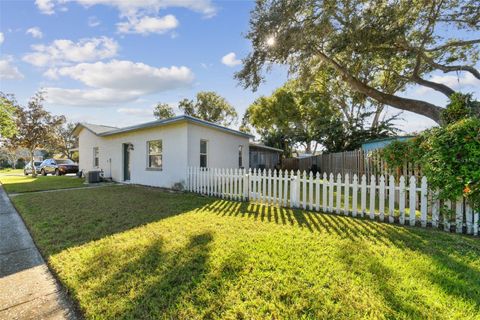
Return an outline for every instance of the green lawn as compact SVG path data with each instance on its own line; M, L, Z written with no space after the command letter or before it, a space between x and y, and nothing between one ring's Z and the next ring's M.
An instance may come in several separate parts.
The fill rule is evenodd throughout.
M417 228L404 227L354 218L221 200L189 194L175 194L156 189L131 186L112 186L101 188L62 192L62 201L54 202L39 194L20 195L13 198L41 250L65 286L69 289L88 319L191 319L202 318L225 319L241 318L254 319L303 318L307 319L328 318L346 319L357 318L381 318L480 319L480 240L470 237Z
M38 175L35 179L30 175L25 177L22 169L10 170L0 170L0 182L8 193L18 193L47 190L71 188L84 186L83 184L84 180L80 179L75 176L42 176Z

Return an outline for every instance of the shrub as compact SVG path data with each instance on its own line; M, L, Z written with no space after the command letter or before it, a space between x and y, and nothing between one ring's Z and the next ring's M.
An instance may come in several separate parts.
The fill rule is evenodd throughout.
M480 117L480 102L473 99L471 94L456 93L450 96L450 101L446 108L443 111L441 115L444 125L449 125L466 118L473 117Z
M480 209L480 118L470 117L442 127L438 127L425 131L414 139L407 141L397 141L378 151L392 173L398 173L406 162L421 165L423 173L427 178L430 188L439 191L438 199L455 201L463 195L474 209Z
M425 139L422 143L422 148L424 153L422 157L422 165L423 171L432 189L438 189L440 193L438 198L454 201L463 195L473 208L480 209L480 119L472 117L464 119L444 127L434 128L425 134Z

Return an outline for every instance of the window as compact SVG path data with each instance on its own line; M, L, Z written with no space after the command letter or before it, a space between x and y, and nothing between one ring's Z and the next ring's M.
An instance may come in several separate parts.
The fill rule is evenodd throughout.
M238 150L238 158L239 168L242 168L243 166L243 145L239 145Z
M99 167L99 149L98 147L94 147L93 150L93 165L95 168Z
M147 160L147 168L153 169L162 170L162 140L155 140L153 141L148 141L147 144L148 159Z
M206 168L207 166L207 141L205 140L200 140L200 167Z

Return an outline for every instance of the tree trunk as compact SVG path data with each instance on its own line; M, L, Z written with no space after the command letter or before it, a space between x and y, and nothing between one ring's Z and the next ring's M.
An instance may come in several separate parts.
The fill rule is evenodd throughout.
M320 51L317 52L321 60L330 65L335 69L350 86L354 90L374 99L381 103L387 104L396 108L425 116L440 124L441 120L440 116L442 108L427 102L419 100L404 98L382 92L374 88L367 85L350 74L346 69L331 58Z

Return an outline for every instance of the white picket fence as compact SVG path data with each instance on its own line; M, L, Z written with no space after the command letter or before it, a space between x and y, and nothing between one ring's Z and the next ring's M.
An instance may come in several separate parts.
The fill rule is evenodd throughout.
M477 236L479 232L479 212L474 212L462 199L454 203L449 202L441 203L435 199L433 192L429 191L426 177L422 177L418 187L415 175L408 178L402 176L397 183L392 175L387 179L382 175L377 182L375 176L371 176L369 184L364 174L360 179L355 175L351 179L348 174L335 176L326 174L286 171L231 169L188 167L187 172L187 191L233 200L257 202L293 208L299 208L362 217L367 216L371 219L420 226L438 228L442 226L445 231L450 231L453 227L457 233L465 233ZM443 213L442 207L453 213L453 216Z

